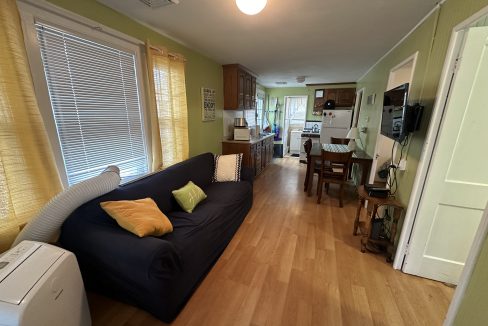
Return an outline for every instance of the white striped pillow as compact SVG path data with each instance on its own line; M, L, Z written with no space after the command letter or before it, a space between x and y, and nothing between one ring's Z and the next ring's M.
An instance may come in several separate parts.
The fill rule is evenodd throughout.
M240 181L241 177L242 153L238 154L222 155L214 155L215 165L214 175L213 178L213 182L236 182Z

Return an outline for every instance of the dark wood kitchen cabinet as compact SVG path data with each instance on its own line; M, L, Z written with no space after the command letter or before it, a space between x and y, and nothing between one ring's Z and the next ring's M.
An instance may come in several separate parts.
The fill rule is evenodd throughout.
M224 109L229 110L233 110L256 109L256 77L250 73L248 69L238 64L231 64L227 65L223 65L224 91Z
M321 115L324 105L327 100L334 100L336 107L351 107L355 104L356 90L355 88L339 88L335 89L323 89L323 97L315 97L314 101L313 114L316 115Z
M355 104L356 90L355 88L345 88L343 89L337 89L336 96L336 106L341 107L351 107Z
M222 142L222 154L234 154L243 153L242 165L253 169L255 176L259 175L271 162L273 157L273 143L274 136L272 133L271 135L254 139L250 141L240 141L226 140Z

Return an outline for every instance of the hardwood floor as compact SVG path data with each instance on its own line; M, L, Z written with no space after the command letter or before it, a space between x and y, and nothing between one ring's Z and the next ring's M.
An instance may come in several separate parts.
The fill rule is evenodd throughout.
M172 325L422 325L441 325L453 293L452 289L440 283L404 274L391 268L383 256L360 252L360 238L352 236L353 222L357 201L351 186L344 200L344 208L339 208L336 185L331 185L330 196L323 196L322 204L318 205L315 196L307 198L303 190L305 168L296 158L276 159L255 182L254 205L241 227L221 257ZM89 299L94 325L165 325L144 311L90 292Z

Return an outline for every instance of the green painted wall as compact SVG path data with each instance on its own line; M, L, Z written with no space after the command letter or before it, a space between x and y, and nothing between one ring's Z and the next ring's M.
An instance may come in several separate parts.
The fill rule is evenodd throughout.
M223 100L223 75L221 65L206 57L146 27L115 11L93 0L74 1L70 0L48 0L49 2L68 10L143 41L148 40L153 44L163 46L174 52L182 53L187 58L186 71L186 85L189 121L189 143L191 156L207 151L221 153L221 141L223 134L223 120L222 116ZM201 122L201 87L214 88L217 92L217 105L216 120L211 122Z
M417 51L419 52L409 99L410 103L419 102L425 106L424 115L420 131L415 133L406 154L408 163L406 172L399 172L398 179L399 184L398 197L403 204L407 205L411 192L419 160L429 123L436 94L452 31L454 27L488 5L488 0L448 0L401 44L390 53L366 75L358 81L358 89L365 88L359 122L359 126L366 126L368 130L367 134L362 136L362 141L367 152L371 155L373 154L381 115L382 96L387 84L389 72L392 68ZM486 306L488 302L488 283L486 277L488 270L488 240L478 260L474 274L470 281L469 287L456 320L456 325L478 325L485 324L488 317ZM367 96L374 93L378 96L375 105L366 105Z
M488 301L488 287L487 283L488 267L488 237L484 244L474 270L458 313L455 319L454 325L461 326L486 325L488 318L488 311L487 307Z
M441 7L425 21L403 42L390 53L366 75L358 81L357 89L365 88L359 120L359 126L367 127L367 134L361 134L362 142L367 153L373 156L381 115L382 97L387 85L390 70L413 54L418 51L417 62L408 100L412 104L418 102L425 106L424 114L420 130L414 134L406 153L408 165L406 171L398 172L398 181L399 185L398 198L404 205L408 203L430 119L440 77L453 28L488 4L488 0L448 0ZM366 99L369 94L376 94L376 101L374 105L366 105Z
M429 72L428 65L432 36L435 29L437 18L437 14L433 14L404 42L377 65L362 79L358 83L358 89L365 88L358 125L362 127L367 127L367 134L360 133L361 138L365 151L371 156L373 156L377 138L381 116L383 100L383 94L386 89L390 70L398 64L418 51L417 63L412 84L410 88L409 99L409 103L414 103L419 102L426 106L426 111L424 115L420 131L415 133L411 140L409 149L407 155L408 169L404 172L398 172L399 189L398 194L400 200L403 204L407 204L413 182L417 168L421 150L425 136L435 93L425 92L422 96L422 91L424 84L424 80ZM376 94L376 100L374 105L366 105L367 97L372 94Z

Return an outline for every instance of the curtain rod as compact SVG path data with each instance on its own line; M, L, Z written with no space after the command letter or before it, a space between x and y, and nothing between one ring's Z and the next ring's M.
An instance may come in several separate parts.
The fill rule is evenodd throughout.
M148 42L148 46L149 48L158 52L162 54L164 54L173 59L183 60L185 62L187 61L185 57L182 54L170 52L165 48L159 47L152 45L149 44L149 42Z

